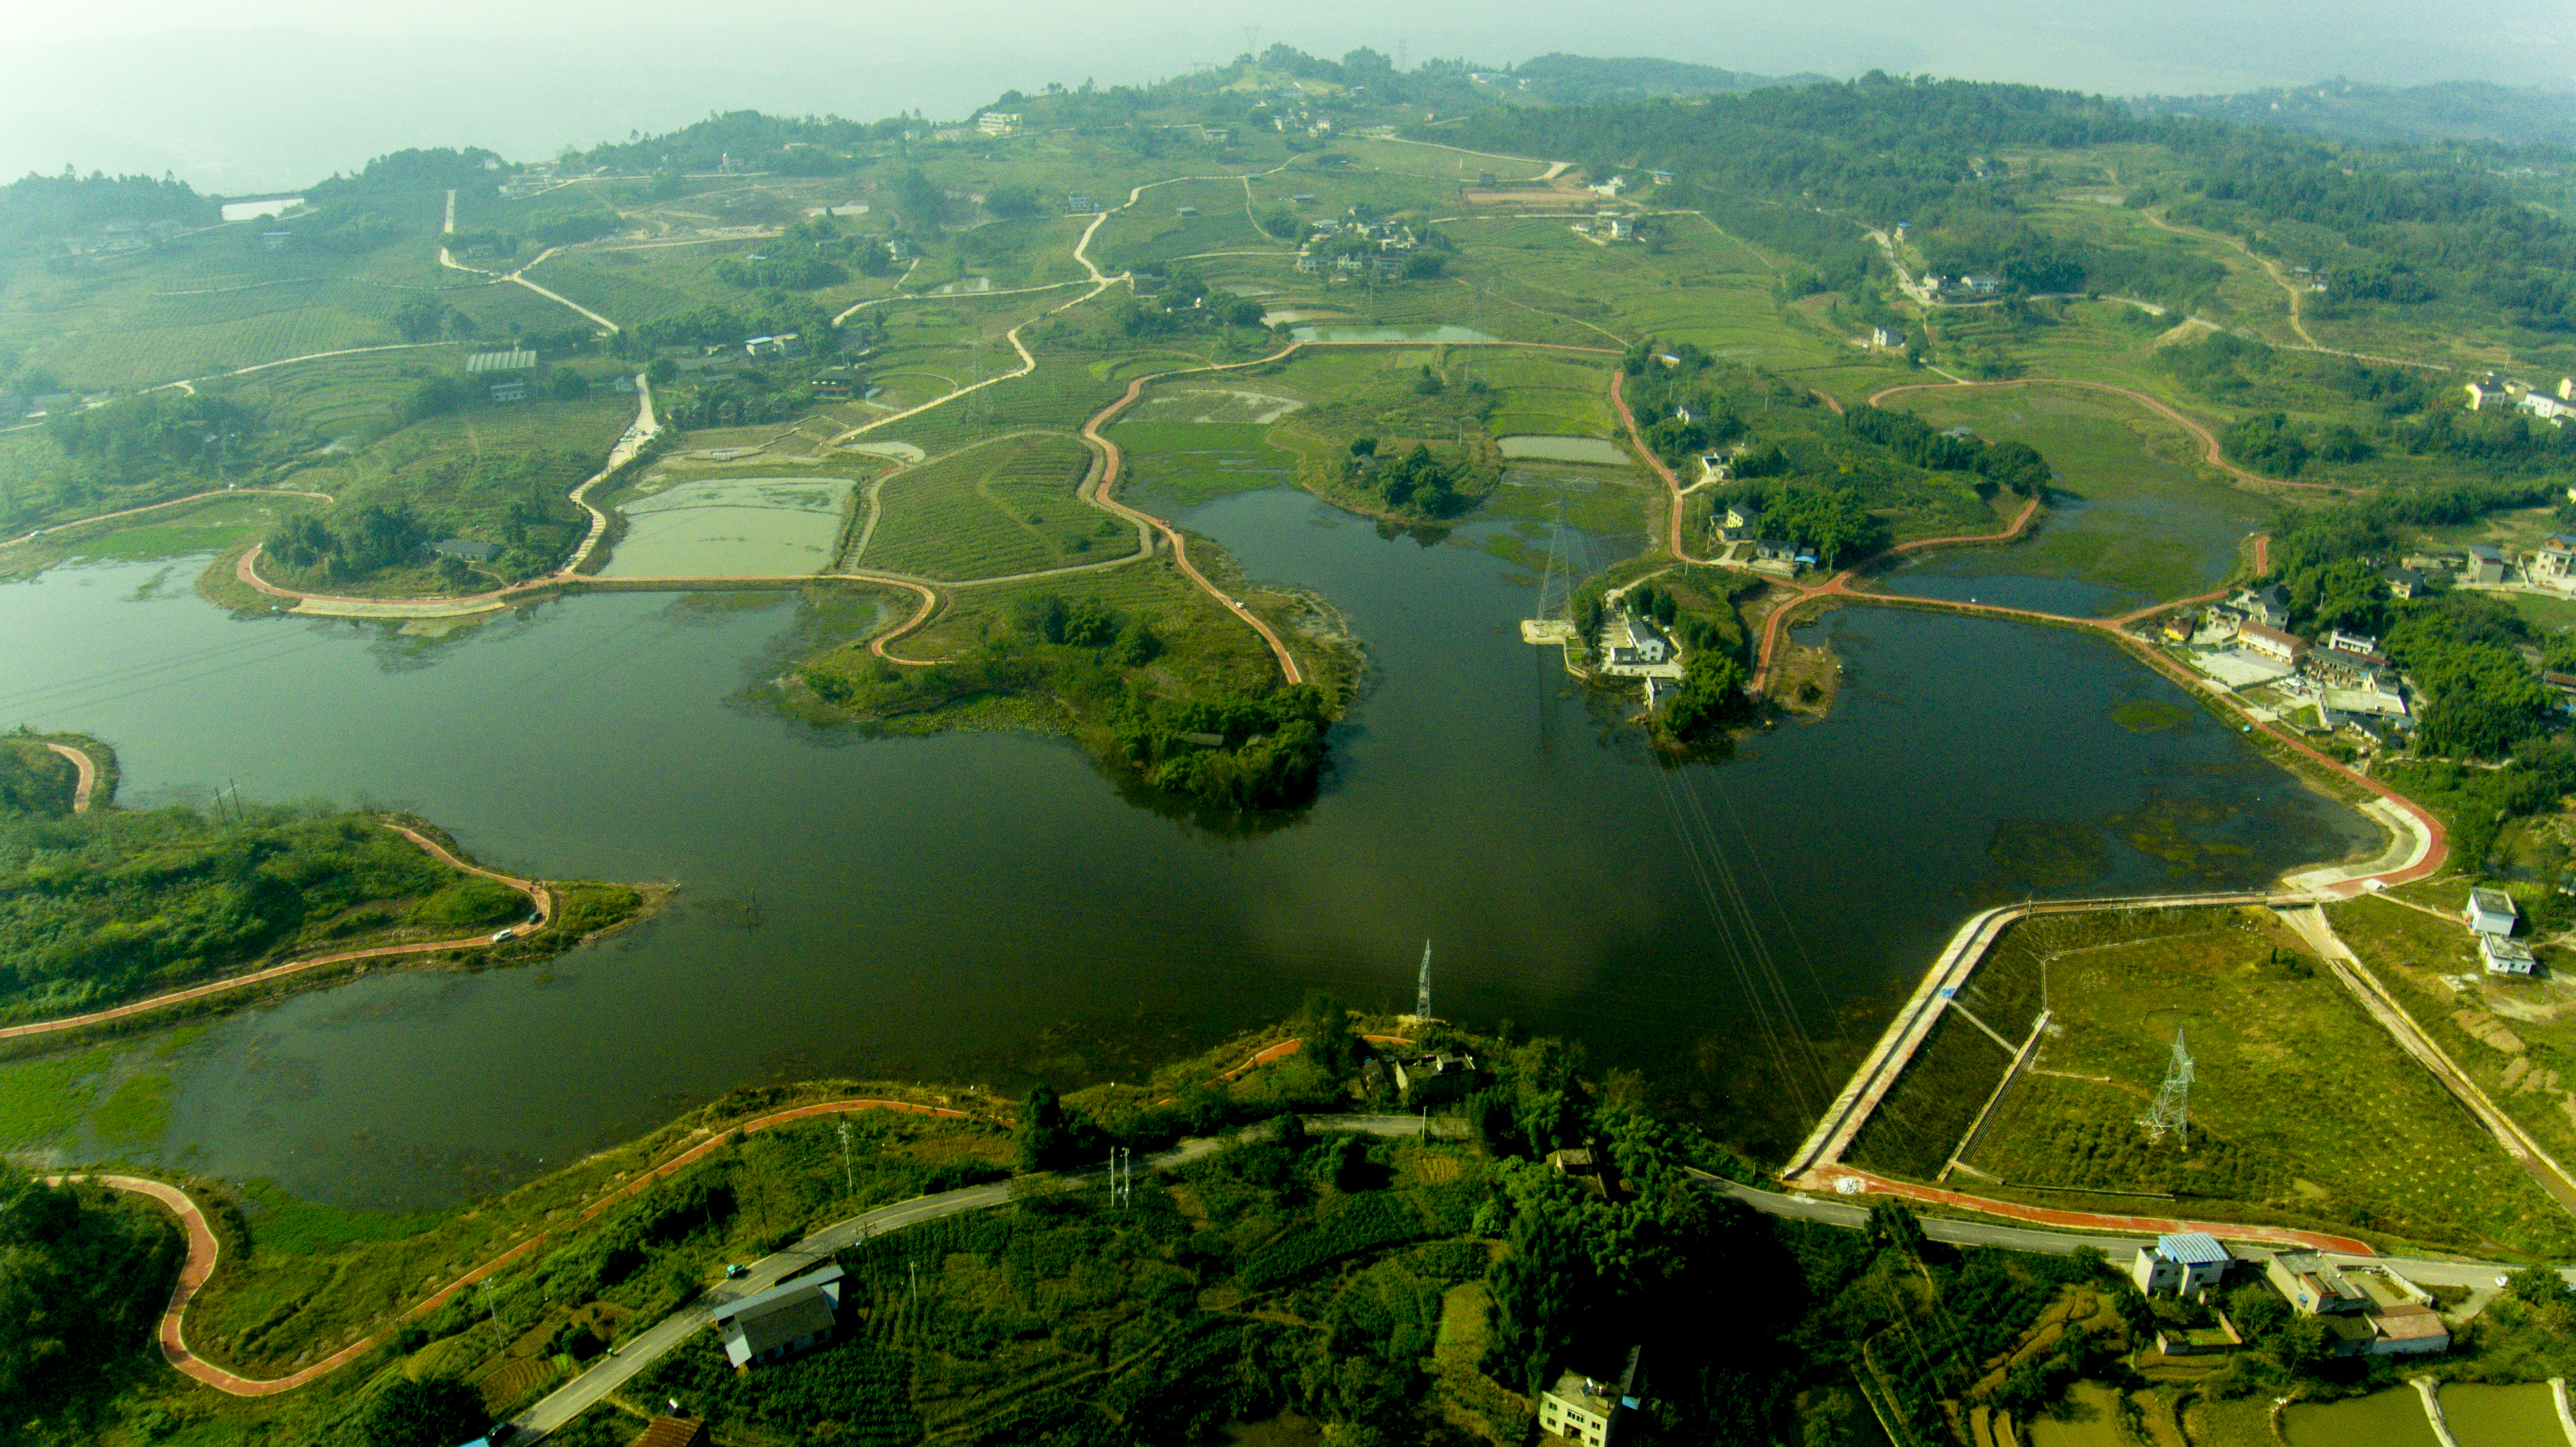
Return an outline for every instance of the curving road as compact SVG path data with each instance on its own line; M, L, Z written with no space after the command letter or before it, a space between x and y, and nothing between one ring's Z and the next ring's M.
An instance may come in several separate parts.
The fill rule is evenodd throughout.
M364 960L487 947L498 942L488 933L461 938L342 951L298 960L97 1011L0 1028L0 1040L38 1036L97 1025L144 1014L176 1004L231 992L326 966ZM499 882L528 896L537 919L525 929L541 929L554 918L554 897L544 885L467 863L421 832L404 825L385 820L385 825L453 869ZM88 787L86 776L81 787L85 793Z

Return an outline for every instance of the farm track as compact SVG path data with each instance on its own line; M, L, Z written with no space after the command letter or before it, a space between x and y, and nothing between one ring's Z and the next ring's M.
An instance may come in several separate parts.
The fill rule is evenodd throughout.
M499 942L490 934L479 934L460 938L372 947L304 958L97 1011L0 1028L0 1041L40 1036L116 1022L183 1003L228 993L328 966L364 960L483 948ZM527 896L537 917L526 929L542 929L555 918L554 894L541 883L469 864L426 835L406 825L384 820L384 825L452 869L501 883ZM81 760L83 778L76 810L85 809L93 768L79 752L52 746Z
M300 497L329 503L335 500L328 494L301 489L263 487L215 489L150 504L92 516L39 528L1 547L27 542L44 535L134 516L213 498L256 495Z

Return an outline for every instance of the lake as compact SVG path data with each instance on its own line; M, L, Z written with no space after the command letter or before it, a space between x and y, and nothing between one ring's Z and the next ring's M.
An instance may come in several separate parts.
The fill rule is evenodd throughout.
M1342 608L1371 655L1369 689L1335 734L1335 767L1312 809L1264 828L1215 831L1135 805L1064 740L999 733L879 740L792 723L765 703L766 684L812 639L791 594L603 594L540 603L433 640L381 623L219 613L186 590L199 562L95 562L0 588L0 703L39 728L89 728L120 748L128 803L194 800L229 780L253 797L399 805L427 813L492 865L556 876L678 881L684 893L664 916L544 967L473 974L383 973L226 1017L152 1066L172 1075L167 1136L141 1153L219 1177L270 1177L302 1196L383 1209L455 1202L523 1179L743 1084L826 1075L983 1074L1038 1031L1073 1021L1109 1060L1121 1039L1207 1038L1287 1011L1316 986L1372 1007L1408 1009L1424 940L1434 942L1434 1008L1450 1018L1579 1036L1594 1062L1679 1073L1692 1094L1766 1139L1792 1140L1961 919L2003 897L2244 885L2376 839L2371 826L2264 761L2167 683L2099 639L2064 630L1869 608L1843 608L1797 636L1834 644L1849 669L1833 718L1752 737L1726 763L1668 766L1619 717L1629 702L1572 688L1556 652L1518 641L1534 578L1482 546L1511 523L1480 520L1443 538L1383 530L1293 490L1266 487L1168 514L1231 549L1252 578L1311 586ZM2072 820L2111 836L2100 877L2043 884L2005 843L2030 822Z

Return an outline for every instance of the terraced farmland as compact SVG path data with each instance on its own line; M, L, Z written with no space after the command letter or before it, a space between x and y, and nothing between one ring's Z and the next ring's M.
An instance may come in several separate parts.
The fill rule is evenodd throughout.
M948 580L995 577L1119 558L1135 551L1133 529L1078 500L1076 491L1091 459L1086 447L1061 432L1004 436L935 460L891 478L880 487L875 528L849 565Z

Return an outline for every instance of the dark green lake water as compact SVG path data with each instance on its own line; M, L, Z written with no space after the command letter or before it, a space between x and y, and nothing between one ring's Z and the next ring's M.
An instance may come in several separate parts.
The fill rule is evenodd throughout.
M1801 634L1833 641L1850 673L1833 719L1756 737L1724 764L1661 765L1610 708L1568 689L1557 655L1517 640L1532 580L1486 551L1389 537L1300 493L1272 489L1220 499L1184 514L1261 578L1311 586L1343 607L1373 656L1371 690L1336 736L1337 767L1316 806L1283 828L1229 838L1133 806L1068 743L1013 734L874 741L786 722L757 699L800 629L792 599L606 595L542 604L440 642L397 636L383 624L225 616L186 591L196 563L70 566L0 591L0 717L99 733L121 749L128 804L195 798L231 779L249 796L400 804L436 818L489 863L540 874L681 882L683 902L656 921L537 970L375 976L228 1017L178 1053L167 1159L225 1177L267 1176L309 1197L384 1208L456 1202L638 1132L724 1090L773 1078L965 1069L1064 1021L1148 1017L1151 1031L1213 1033L1281 1013L1318 985L1369 1005L1408 1009L1422 941L1435 940L1439 1013L1580 1036L1596 1063L1671 1071L1790 1130L1839 1083L1831 1050L1856 1051L1968 912L1999 898L2246 884L2373 839L2369 824L2296 784L2111 645L2070 632L1859 607Z

